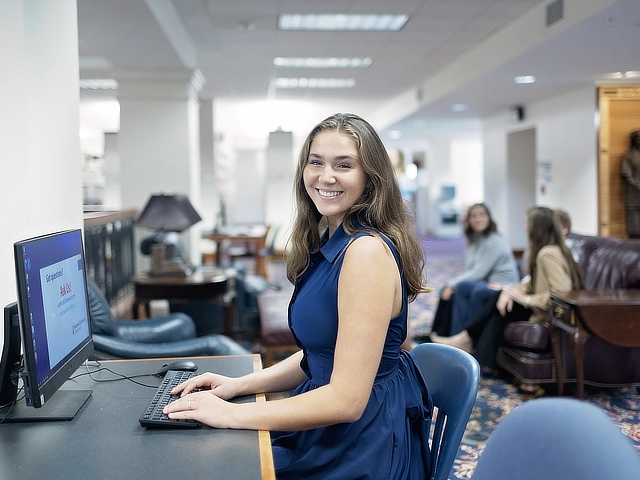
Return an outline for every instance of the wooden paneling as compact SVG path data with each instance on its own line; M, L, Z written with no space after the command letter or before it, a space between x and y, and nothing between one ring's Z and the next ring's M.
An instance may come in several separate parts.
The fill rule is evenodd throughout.
M633 130L640 130L640 86L608 86L598 88L600 121L599 146L599 235L622 238L627 238L625 222L625 204L626 184L619 176L621 157L628 151L630 134Z

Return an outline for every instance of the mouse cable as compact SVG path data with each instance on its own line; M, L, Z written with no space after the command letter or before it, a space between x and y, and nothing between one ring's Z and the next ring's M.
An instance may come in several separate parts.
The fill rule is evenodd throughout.
M69 378L69 380L75 379L81 376L89 375L92 380L97 383L104 383L124 380L128 380L136 384L144 387L157 389L159 385L150 385L134 380L135 378L144 377L157 376L157 373L151 373L132 375L128 376L114 371L106 367L101 366L100 361L95 361L96 370L89 370L89 362L85 360L84 364L86 371L85 373L79 373ZM101 371L106 371L118 377L119 378L101 379L93 378L93 374L100 372Z

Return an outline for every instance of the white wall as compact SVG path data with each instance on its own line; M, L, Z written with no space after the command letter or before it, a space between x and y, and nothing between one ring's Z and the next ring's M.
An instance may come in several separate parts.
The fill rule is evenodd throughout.
M549 161L551 165L551 181L547 183L546 192L537 191L537 203L553 207L561 207L568 211L572 219L572 230L585 234L598 234L598 187L597 182L598 174L597 139L598 129L596 125L596 88L594 86L577 90L562 96L545 100L532 108L531 113L540 119L537 126L537 149L539 161Z
M0 63L5 74L0 75L0 157L2 161L2 173L0 177L0 198L2 226L0 236L0 307L16 300L13 252L13 243L25 238L54 231L83 227L81 159L78 134L79 128L77 14L75 0L58 1L0 2L0 44L8 47L0 49Z
M425 152L426 166L419 170L417 201L418 231L423 234L430 233L437 236L444 231L439 224L438 199L443 185L456 185L456 198L453 205L461 214L469 204L483 201L485 186L481 179L483 168L482 133L481 122L477 120L460 120L443 122L425 123L417 126L410 131L404 131L400 139L385 139L386 148L402 150L406 162L411 161L415 152ZM462 233L460 228L456 227L454 234L458 235ZM447 236L452 235L452 228L447 228Z
M509 113L505 111L483 121L485 199L492 209L501 231L508 232L512 223L522 225L522 217L509 218L507 211L507 186L510 180L507 173L507 134L529 128L535 128L537 163L548 162L551 166L551 179L545 183L545 192L540 189L542 179L538 168L536 174L536 204L556 208L564 208L572 217L573 231L585 234L597 234L597 152L596 147L597 129L594 122L596 107L595 86L589 86L526 106L526 118L523 124L515 125L509 124Z

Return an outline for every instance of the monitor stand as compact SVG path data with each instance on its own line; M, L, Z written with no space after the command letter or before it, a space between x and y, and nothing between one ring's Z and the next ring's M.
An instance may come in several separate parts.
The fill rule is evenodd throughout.
M80 409L92 394L92 390L67 390L63 389L57 391L42 407L36 408L28 406L23 401L17 402L13 407L9 406L0 409L0 419L1 421L10 409L9 414L3 423L60 421L73 419Z

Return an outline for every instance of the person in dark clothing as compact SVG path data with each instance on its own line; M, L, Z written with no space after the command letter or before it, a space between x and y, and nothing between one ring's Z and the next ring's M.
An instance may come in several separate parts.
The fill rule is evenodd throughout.
M628 238L640 238L640 130L631 133L629 151L622 157L620 175L627 182L626 203L626 226Z

